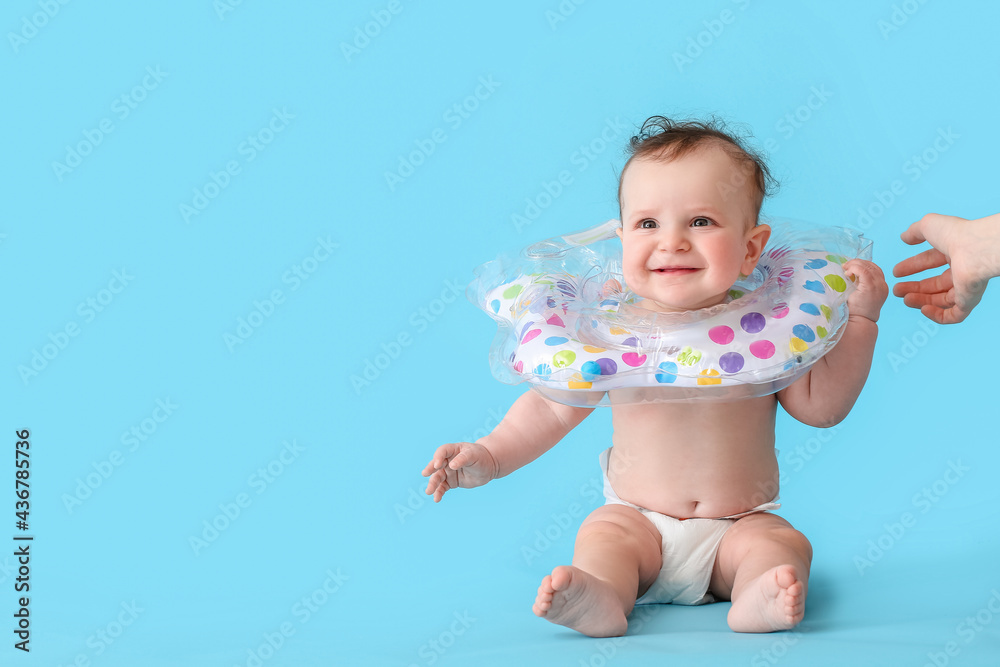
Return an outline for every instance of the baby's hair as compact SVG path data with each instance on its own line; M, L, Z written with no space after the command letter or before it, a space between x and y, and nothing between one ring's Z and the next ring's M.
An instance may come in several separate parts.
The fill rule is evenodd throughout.
M619 178L618 201L621 208L621 185L626 169L634 159L648 159L668 161L684 156L703 146L714 144L726 151L730 158L752 170L754 217L756 223L764 199L777 188L777 182L771 175L762 155L746 145L746 137L738 136L727 130L724 121L713 117L706 121L692 120L674 120L661 116L652 116L644 122L638 134L631 138L625 152L629 156ZM734 189L744 184L741 182L727 184Z

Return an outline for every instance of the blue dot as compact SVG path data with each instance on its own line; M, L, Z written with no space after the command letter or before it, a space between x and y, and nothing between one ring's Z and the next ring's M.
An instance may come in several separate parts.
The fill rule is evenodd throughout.
M547 364L543 363L535 367L532 371L534 375L541 377L548 377L552 371L551 367Z
M554 346L561 345L567 342L569 338L557 336L553 336L545 339L544 343L549 346Z
M821 268L827 265L828 263L825 259L817 259L810 260L804 264L804 267L808 269L816 269Z
M809 314L814 315L820 315L820 311L818 307L811 303L804 303L800 305L800 310Z
M581 367L581 374L584 380L589 382L592 381L601 374L601 369L599 364L595 361L586 361Z
M673 362L664 362L658 365L659 372L655 374L655 379L660 383L674 383L677 378L677 365Z
M808 290L816 292L820 294L825 294L825 289L820 281L813 281L809 280L811 281L806 281L803 287Z
M815 335L812 329L806 325L802 324L798 324L793 327L792 331L793 335L805 342L809 343L815 341Z
M499 300L495 299L490 302L490 306L492 310L495 314L499 312L500 305L501 305Z

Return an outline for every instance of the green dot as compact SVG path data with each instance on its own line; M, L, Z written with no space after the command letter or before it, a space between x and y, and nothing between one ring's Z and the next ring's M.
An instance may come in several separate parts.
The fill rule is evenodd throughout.
M730 297L735 300L741 298L746 293L743 291L734 289L729 291Z
M568 366L575 360L576 354L572 351L568 350L564 350L557 353L553 357L553 365L558 368L563 368Z
M825 305L821 305L820 308L821 311L827 321L831 321L833 314L833 312L831 308Z
M523 286L519 284L514 284L507 288L502 294L503 298L507 299L511 299L515 297L522 292Z
M816 329L817 333L821 339L826 337L828 332L825 328L821 326L817 326Z
M846 257L839 255L828 254L826 257L827 260L838 264L843 264L847 259Z
M834 274L830 274L825 277L825 280L830 287L838 292L843 292L846 290L847 284L845 280L841 276Z

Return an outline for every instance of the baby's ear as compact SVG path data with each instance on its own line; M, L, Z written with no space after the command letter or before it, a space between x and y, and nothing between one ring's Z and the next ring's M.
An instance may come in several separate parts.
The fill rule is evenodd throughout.
M746 239L746 254L745 259L741 268L741 272L747 275L751 274L757 262L761 256L768 240L771 234L771 228L765 224L761 224L754 227L748 231Z

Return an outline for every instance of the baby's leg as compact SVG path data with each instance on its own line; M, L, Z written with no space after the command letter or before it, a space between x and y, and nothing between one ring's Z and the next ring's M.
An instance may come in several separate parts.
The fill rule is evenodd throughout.
M533 609L535 614L552 622L569 627L592 637L623 636L627 627L626 619L636 600L655 581L661 566L661 545L659 533L648 519L635 509L624 505L606 505L597 509L587 517L577 534L572 565L557 567L542 580Z
M772 514L760 513L739 519L723 537L715 563L710 589L717 598L732 600L733 604L728 616L728 622L732 630L739 632L767 632L790 629L803 619L812 549L807 539L782 518Z

